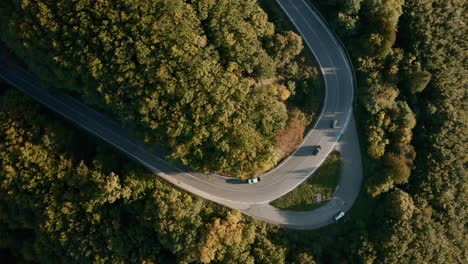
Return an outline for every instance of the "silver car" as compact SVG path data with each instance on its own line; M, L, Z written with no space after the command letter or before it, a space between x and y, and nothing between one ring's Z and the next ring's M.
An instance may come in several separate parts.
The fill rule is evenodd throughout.
M343 211L341 211L336 215L334 216L334 220L337 221L342 218L345 214Z

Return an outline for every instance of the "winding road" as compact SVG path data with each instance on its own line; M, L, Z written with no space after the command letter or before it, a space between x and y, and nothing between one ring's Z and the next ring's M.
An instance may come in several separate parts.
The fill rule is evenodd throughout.
M224 205L268 222L296 229L314 229L331 223L336 212L349 210L354 202L359 192L362 180L362 171L358 140L352 114L355 84L352 66L343 47L318 13L303 0L276 0L302 36L306 45L315 56L322 72L326 89L324 106L317 122L294 153L275 168L262 176L262 181L251 185L243 183L239 180L216 175L207 175L176 166L166 161L164 157L148 151L139 143L133 140L126 131L108 118L68 96L52 95L42 88L39 80L18 66L7 63L3 58L0 62L0 77L10 84L99 138L110 144L169 182L194 194ZM313 173L335 147L341 148L343 163L343 174L333 199L321 208L308 212L295 212L277 209L267 204L297 187ZM322 151L316 156L310 155L316 145L321 145ZM334 129L329 128L331 121L336 119L339 125ZM342 136L339 146L335 146Z

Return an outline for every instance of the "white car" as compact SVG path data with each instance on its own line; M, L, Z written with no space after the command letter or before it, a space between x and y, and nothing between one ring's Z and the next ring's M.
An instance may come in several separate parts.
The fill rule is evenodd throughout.
M341 211L336 215L334 217L335 221L337 221L342 218L345 214L343 211Z
M248 184L253 184L261 181L260 177L256 177L254 178L250 178L247 180Z

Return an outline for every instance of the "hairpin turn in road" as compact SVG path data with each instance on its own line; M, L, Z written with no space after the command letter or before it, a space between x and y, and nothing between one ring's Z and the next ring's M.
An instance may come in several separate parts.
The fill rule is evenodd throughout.
M194 194L241 211L247 214L265 221L296 229L311 229L320 227L333 222L333 217L337 212L349 210L359 192L362 180L362 171L358 140L352 114L355 89L355 81L352 66L344 48L320 15L303 0L276 0L302 36L306 45L314 55L321 69L326 89L326 95L321 113L314 127L306 136L297 150L274 169L260 176L262 180L254 184L242 184L234 179L216 175L207 175L176 166L166 161L164 157L148 151L129 136L127 132L109 119L70 97L50 94L36 78L19 67L8 63L3 60L0 63L0 77L18 89L107 143L118 149L167 181ZM345 131L340 147L342 152L343 166L343 174L338 188L332 200L321 208L308 212L295 212L277 209L267 204L292 190L309 177L332 151ZM315 155L311 154L316 145L321 145L321 151ZM337 126L333 129L329 123L337 119Z

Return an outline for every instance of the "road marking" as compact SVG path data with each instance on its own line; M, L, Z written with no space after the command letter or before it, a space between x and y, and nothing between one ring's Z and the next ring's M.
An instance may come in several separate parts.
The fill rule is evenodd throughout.
M55 103L62 106L72 113L78 114L84 120L83 123L93 124L102 130L114 136L116 140L124 139L123 140L129 148L136 148L134 152L135 154L128 152L123 148L104 137L105 133L102 137L100 132L95 132L90 128L83 125L78 121L74 121L70 115L59 112L39 97L32 96L37 100L51 109L88 131L107 142L144 165L152 171L157 173L170 182L177 185L177 182L174 183L175 177L183 177L182 173L205 184L210 185L219 189L238 192L250 192L267 188L273 185L288 179L288 176L294 173L294 171L289 172L278 180L271 183L265 186L248 190L229 189L212 184L208 181L200 178L184 171L176 167L157 156L153 155L147 154L150 158L140 158L138 151L146 156L146 150L132 141L103 126L100 122L96 121L92 122L92 120L73 107L65 104L51 95L46 94L46 98L50 99ZM303 141L293 154L271 171L263 175L264 176L271 174L276 170L280 168L306 143L310 144L312 142L306 142L311 138L314 131L318 124L323 122L323 115L327 106L326 102L329 100L327 86L325 92L325 102L318 119L313 128L308 133ZM181 173L171 176L164 173L149 163L152 157L164 165ZM204 192L200 189L197 189L188 185L191 190L187 190L193 193L198 192L203 192L204 195L199 195L208 199L208 197L215 198L229 202L242 203L246 202L242 202L234 201ZM282 7L286 14L296 26L301 34L302 34L307 45L316 58L318 58L308 40L305 36L306 36L295 23L283 7ZM292 188L294 188L312 174L319 166L315 166L298 184ZM296 169L304 165L305 162L310 162L311 159L303 158L295 168ZM35 89L35 85L24 79L18 76L14 76L27 84L32 88ZM308 27L311 28L311 26L300 11L293 5ZM325 157L322 152L323 157L318 164L322 163L326 157L336 144L336 139ZM323 22L316 15L312 10L310 10L314 16L318 19L320 24L323 26ZM336 70L333 69L335 79L337 84L339 84L339 80L336 75ZM328 137L322 136L319 141L319 145L325 137L332 139L337 137ZM327 34L331 34L326 27L324 27ZM332 63L331 57L327 54L328 60ZM310 31L319 39L314 30ZM344 132L344 127L339 133L340 136ZM324 44L320 40L320 45L324 48ZM351 111L349 111L347 116L350 116ZM332 36L332 40L336 45L336 43ZM335 110L336 108L337 101L335 101ZM349 69L349 64L345 66ZM340 89L336 89L338 94ZM324 72L321 67L322 75ZM7 80L10 83L15 86L13 83ZM17 86L21 91L22 89ZM326 84L326 78L324 78ZM340 53L342 54L341 48Z

